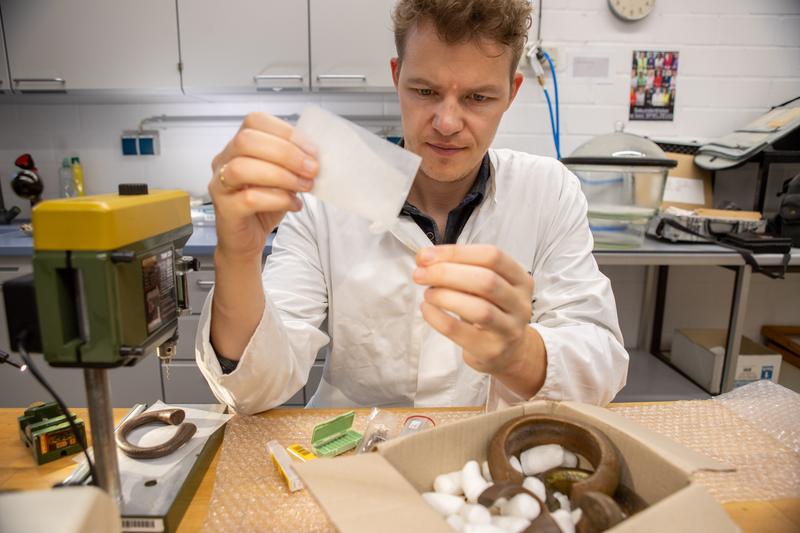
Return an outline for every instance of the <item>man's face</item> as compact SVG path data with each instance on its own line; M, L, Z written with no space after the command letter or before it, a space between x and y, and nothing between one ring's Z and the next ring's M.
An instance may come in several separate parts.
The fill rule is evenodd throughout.
M501 118L512 102L522 81L522 76L517 73L512 83L509 76L512 58L510 48L499 43L487 41L450 44L440 40L432 23L422 22L408 33L402 64L392 59L393 79L398 92L402 118L405 147L422 157L421 171L429 177L439 182L454 182L469 176L476 170L493 139Z

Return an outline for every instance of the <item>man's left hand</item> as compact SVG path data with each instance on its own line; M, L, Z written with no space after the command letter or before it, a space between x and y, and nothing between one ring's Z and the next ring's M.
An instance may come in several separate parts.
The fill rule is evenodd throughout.
M463 348L465 362L478 371L494 375L520 395L531 396L543 385L546 363L546 352L540 335L530 326L534 281L524 268L506 253L491 245L444 245L422 249L416 256L417 266L412 278L421 285L428 285L421 308L424 319L435 329Z

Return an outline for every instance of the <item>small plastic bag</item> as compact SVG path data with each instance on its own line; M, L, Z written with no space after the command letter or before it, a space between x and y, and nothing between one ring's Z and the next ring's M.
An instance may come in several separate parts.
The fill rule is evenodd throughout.
M399 416L393 413L377 408L373 408L368 418L368 423L363 435L363 437L357 448L357 453L371 452L380 443L389 440L397 435L401 420Z
M311 191L319 199L336 207L364 217L373 223L369 229L376 233L390 230L395 226L401 209L407 197L421 161L419 156L373 134L367 130L317 106L309 106L303 112L296 126L296 133L292 140L301 138L314 144L318 151L319 171Z

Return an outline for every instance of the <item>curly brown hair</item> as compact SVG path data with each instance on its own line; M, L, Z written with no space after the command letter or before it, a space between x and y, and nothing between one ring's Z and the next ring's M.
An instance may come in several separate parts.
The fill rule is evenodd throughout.
M423 19L432 22L440 39L451 44L487 39L509 46L512 52L511 74L512 79L527 41L527 34L532 22L532 7L529 0L398 0L394 8L392 16L394 26L395 42L399 61L402 62L407 36L410 30Z

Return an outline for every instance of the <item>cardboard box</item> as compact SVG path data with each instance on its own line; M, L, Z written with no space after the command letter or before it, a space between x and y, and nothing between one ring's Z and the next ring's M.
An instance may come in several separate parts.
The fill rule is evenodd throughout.
M710 172L695 165L693 155L676 153L666 153L667 157L677 161L678 165L669 171L665 188L664 199L661 205L662 211L671 206L678 207L682 209L693 210L699 208L710 208L714 206L713 199L711 176ZM677 178L671 183L670 178Z
M676 331L673 337L670 361L703 388L713 394L718 394L720 390L727 337L727 332L722 329L684 329ZM738 387L764 378L778 383L781 362L782 358L780 354L742 335L740 353L734 379L734 387Z
M296 469L307 488L325 511L336 528L344 533L389 532L450 532L449 525L421 498L420 493L430 491L436 475L460 469L470 458L483 462L491 436L507 421L528 414L553 414L593 425L602 431L614 442L624 458L620 481L635 491L651 506L609 531L617 532L726 532L739 530L717 502L700 486L692 482L691 473L700 470L731 471L730 467L692 451L603 408L567 402L536 401L468 419L380 444L377 452L296 464Z

